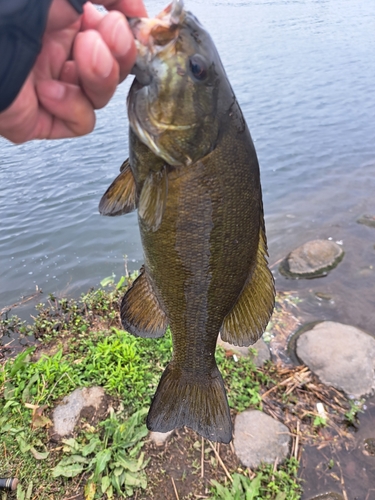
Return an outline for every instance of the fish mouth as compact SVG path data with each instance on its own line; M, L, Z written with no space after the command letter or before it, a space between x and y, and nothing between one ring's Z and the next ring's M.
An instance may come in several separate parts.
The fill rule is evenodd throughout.
M185 18L187 14L184 9L183 0L175 0L154 18L133 18L128 21L134 37L137 50L137 57L136 62L131 71L136 77L131 88L127 99L129 122L133 130L140 140L145 144L158 156L162 157L170 165L177 167L185 163L190 164L191 160L187 156L183 161L172 152L163 147L160 137L166 132L179 132L188 130L196 127L198 123L175 123L168 120L163 120L163 112L160 116L153 105L158 99L159 92L170 71L170 62L176 55L176 41L184 24Z
M134 37L137 50L137 59L131 71L142 86L149 85L153 80L155 75L152 66L152 60L163 51L167 51L171 49L178 35L179 28L184 18L185 14L183 0L174 0L167 7L154 18L132 18L128 20L132 32Z

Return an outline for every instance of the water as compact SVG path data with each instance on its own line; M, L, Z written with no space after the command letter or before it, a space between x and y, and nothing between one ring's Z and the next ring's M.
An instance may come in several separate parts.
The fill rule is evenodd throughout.
M374 427L375 413L375 398L373 397L366 402L364 412L359 414L359 427L356 431L348 429L347 438L343 440L333 440L329 443L322 443L326 445L320 449L309 446L304 447L299 475L304 480L304 493L301 500L310 500L312 495L323 494L329 492L345 495L348 500L375 500L375 446L375 431Z

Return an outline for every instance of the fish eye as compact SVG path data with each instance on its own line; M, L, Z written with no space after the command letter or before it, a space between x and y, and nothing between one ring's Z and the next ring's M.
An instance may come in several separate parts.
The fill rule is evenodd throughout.
M207 66L207 64L205 60L201 55L197 54L190 58L189 65L190 63L190 69L193 76L196 80L202 81L206 79L208 75Z

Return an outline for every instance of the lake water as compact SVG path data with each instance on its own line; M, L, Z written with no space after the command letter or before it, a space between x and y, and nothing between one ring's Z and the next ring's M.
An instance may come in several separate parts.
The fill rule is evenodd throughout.
M300 290L314 311L319 305L310 292L317 289L334 294L334 305L324 305L322 315L354 324L374 333L375 259L375 230L355 223L361 213L375 213L375 2L371 0L334 0L216 1L190 0L185 3L209 30L217 46L252 133L260 161L271 265L296 246L310 239L331 237L343 243L346 253L343 263L326 279L311 281L287 281L274 268L278 288ZM142 252L135 213L119 218L102 218L97 211L98 201L127 156L127 122L125 101L130 79L121 85L109 105L97 113L97 126L91 135L79 139L48 142L32 142L18 147L0 138L0 309L33 292L37 285L45 294L77 295L113 273L119 278L124 272L125 254L129 271L139 268L142 262ZM146 2L152 16L165 6L164 1ZM30 303L18 311L25 317L33 310L34 304Z

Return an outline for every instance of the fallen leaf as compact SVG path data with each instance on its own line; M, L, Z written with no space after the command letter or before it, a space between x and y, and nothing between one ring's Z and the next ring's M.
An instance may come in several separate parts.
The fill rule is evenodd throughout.
M84 490L85 496L85 500L93 500L95 496L96 490L96 484L92 482L88 482L85 487Z
M32 428L34 429L46 427L48 428L52 426L53 424L51 420L47 417L43 415L43 411L48 408L47 404L42 406L33 408L32 419ZM29 405L32 406L36 406L34 405Z
M49 454L49 452L40 452L33 447L32 448L31 446L30 451L36 460L43 460L47 458Z

